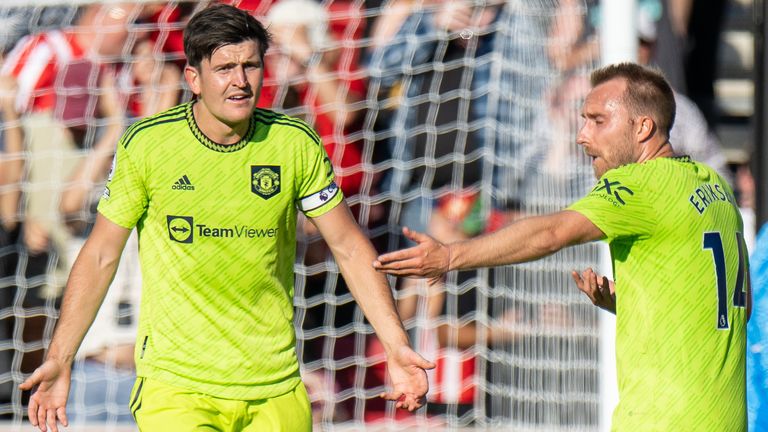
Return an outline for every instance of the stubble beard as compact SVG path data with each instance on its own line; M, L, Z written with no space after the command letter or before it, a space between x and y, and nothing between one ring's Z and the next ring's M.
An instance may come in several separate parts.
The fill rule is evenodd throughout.
M627 139L622 143L613 148L611 153L608 155L608 158L602 157L600 158L604 163L602 167L594 166L593 170L597 179L599 179L608 171L626 165L637 162L636 157L633 153L631 143L629 139Z

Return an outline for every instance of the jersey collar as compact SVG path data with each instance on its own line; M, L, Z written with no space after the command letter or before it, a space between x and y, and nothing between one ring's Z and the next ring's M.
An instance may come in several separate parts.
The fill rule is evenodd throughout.
M690 156L688 155L676 155L669 158L680 162L692 162L692 160Z
M255 130L255 122L252 117L249 121L248 129L245 135L236 144L225 145L217 143L206 136L199 128L193 114L193 106L196 101L194 100L187 103L186 112L186 120L191 131L198 141L206 147L214 151L225 153L229 153L238 151L245 147L250 142Z

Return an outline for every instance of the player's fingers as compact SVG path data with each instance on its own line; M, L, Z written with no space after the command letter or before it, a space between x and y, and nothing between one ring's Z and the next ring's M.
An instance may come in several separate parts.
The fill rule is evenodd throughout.
M31 390L35 385L39 384L42 380L42 373L38 367L23 383L19 384L19 389L24 390Z
M585 269L583 273L583 277L587 280L591 282L592 279L596 279L596 276L594 270L590 267L589 267Z
M417 409L421 406L420 402L420 398L414 397L416 396L412 395L410 396L412 397L408 398L408 402L407 409L411 412Z
M416 360L416 365L422 369L427 370L434 369L436 366L436 364L424 358L420 355L416 354L417 359Z
M597 300L596 300L594 291L593 287L591 283L591 269L587 269L582 272L580 277L582 281L582 285L580 288L588 297L593 304L595 304Z
M405 406L406 397L404 392L397 391L393 391L387 392L381 394L380 396L385 399L395 402L395 408L401 408Z
M47 409L46 412L46 419L50 428L51 432L58 432L57 422L56 411L55 409Z
M396 401L405 395L402 392L398 391L394 391L390 392L381 392L380 397L387 400Z
M38 406L37 411L36 409L37 424L38 428L43 432L47 432L46 417L46 411L42 406Z
M611 295L610 288L610 283L607 277L606 276L602 276L600 288L601 292L601 295L605 298L609 297Z
M29 404L28 407L28 415L30 422L33 426L38 426L38 406L37 402L35 398L30 398Z
M585 292L585 288L584 285L583 280L578 272L574 270L572 270L571 274L572 278L580 291Z
M412 258L386 263L380 263L380 265L374 265L375 269L379 271L389 272L390 271L398 271L407 272L410 274L421 274L420 263L420 259L416 258Z
M68 427L68 419L66 413L66 409L65 407L61 407L56 410L57 416L59 421L63 426Z
M597 304L603 300L601 288L598 282L598 278L595 272L591 268L587 269L588 275L589 288L592 294L595 304Z
M404 392L397 400L395 407L398 409L403 409L407 408L409 402L408 401L408 397Z
M409 394L406 397L403 404L403 409L407 409L410 412L414 412L412 411L419 409L423 404L426 398L417 397Z
M572 271L572 277L576 284L579 290L585 294L590 300L594 304L596 303L596 299L592 291L588 280L587 271L584 271L581 275L576 271Z
M403 232L406 237L415 242L420 244L433 239L429 235L416 231L409 229L408 227L404 227Z
M398 408L405 409L403 410L413 411L414 402L412 397L405 397L403 401Z
M374 263L374 267L378 268L377 265L382 266L395 262L402 261L414 258L418 255L414 248L408 248L410 249L405 249L387 253L380 255Z

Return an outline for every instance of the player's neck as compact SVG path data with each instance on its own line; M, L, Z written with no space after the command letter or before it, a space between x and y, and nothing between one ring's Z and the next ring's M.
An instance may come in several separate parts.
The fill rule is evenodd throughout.
M216 143L224 145L229 145L238 143L246 134L249 128L249 120L236 125L230 125L217 118L200 103L198 102L193 104L193 115L198 128L207 138Z
M640 163L650 160L663 157L670 157L674 156L674 152L670 142L668 140L661 142L649 142L644 145L640 156L637 162Z

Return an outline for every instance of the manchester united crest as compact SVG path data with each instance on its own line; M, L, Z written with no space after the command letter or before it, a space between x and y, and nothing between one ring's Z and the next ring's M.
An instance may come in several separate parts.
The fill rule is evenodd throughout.
M265 199L268 199L276 195L280 192L280 185L281 181L280 176L280 166L251 166L251 191Z

